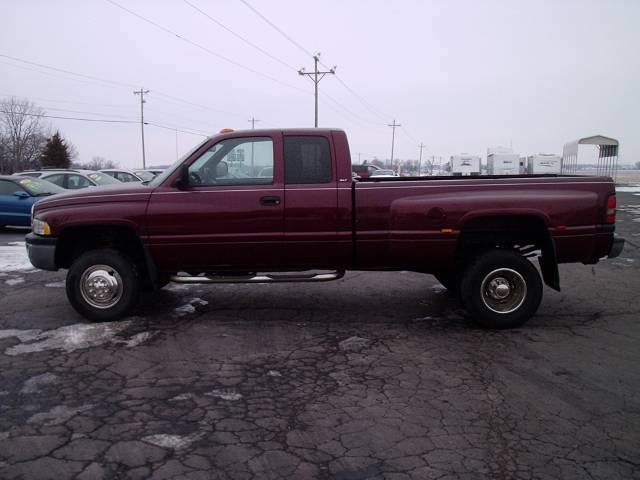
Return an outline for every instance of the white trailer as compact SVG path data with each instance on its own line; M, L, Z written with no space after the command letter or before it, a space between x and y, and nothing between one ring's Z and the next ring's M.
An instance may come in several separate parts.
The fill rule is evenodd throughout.
M527 174L561 174L562 160L560 155L539 153L540 154L532 155L527 157Z
M476 156L462 153L463 154L450 157L450 168L452 176L463 176L480 175L481 169L481 160L480 156Z
M516 175L520 174L520 159L519 154L514 153L512 149L503 147L496 147L487 149L487 170L489 175Z

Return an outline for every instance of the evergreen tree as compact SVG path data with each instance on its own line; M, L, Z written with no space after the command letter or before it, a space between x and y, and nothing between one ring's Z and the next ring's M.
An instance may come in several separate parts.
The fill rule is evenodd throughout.
M40 159L41 167L44 168L70 168L70 164L71 162L69 149L65 140L60 135L57 130L54 135L46 141L46 144L42 152Z

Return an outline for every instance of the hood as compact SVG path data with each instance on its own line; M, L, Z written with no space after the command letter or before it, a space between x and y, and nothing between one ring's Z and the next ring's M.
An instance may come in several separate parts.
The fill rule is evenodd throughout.
M39 201L36 208L40 210L53 207L79 204L84 205L92 203L117 202L124 201L147 201L154 188L137 182L135 183L124 183L120 185L108 185L96 187L90 187L79 190L75 190L46 197Z

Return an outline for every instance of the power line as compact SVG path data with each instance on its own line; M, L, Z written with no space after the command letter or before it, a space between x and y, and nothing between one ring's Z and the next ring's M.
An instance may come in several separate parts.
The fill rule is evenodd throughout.
M274 82L304 93L308 93L306 91L295 86L281 81L276 78L247 66L214 51L155 22L119 4L113 0L106 0L106 1L128 13L153 26L211 55L229 63L237 67L261 76Z
M113 123L139 123L134 120L123 120L103 119L99 119L81 118L73 117L55 116L44 114L35 114L19 112L12 112L4 110L0 110L0 113L11 114L17 114L26 116L58 119L71 120L92 122Z
M291 43L301 50L307 56L312 57L313 53L310 52L288 35L281 29L261 13L245 0L239 0L257 15L264 21L283 36Z
M0 57L6 58L23 63L40 67L72 75L81 77L92 80L116 85L126 87L135 87L135 85L122 82L104 79L97 77L89 75L81 74L74 72L54 67L49 66L35 62L32 62L8 55L0 53Z
M291 43L308 56L314 57L313 54L279 27L272 22L264 15L245 0L239 0L275 30L279 33ZM384 120L390 117L384 114L374 107L349 86L337 75L335 76L339 83L363 103L364 106L377 116ZM321 62L320 63L323 67L329 69L327 65Z
M188 131L176 128L163 125L152 122L146 122L147 125L155 126L156 127L173 131L177 131L183 133L185 133L198 136L209 137L210 135Z
M295 70L293 66L273 55L259 46L239 34L230 28L223 24L218 20L212 17L204 11L192 3L188 0L183 0L185 3L219 26L239 39L265 55L286 67L290 69Z

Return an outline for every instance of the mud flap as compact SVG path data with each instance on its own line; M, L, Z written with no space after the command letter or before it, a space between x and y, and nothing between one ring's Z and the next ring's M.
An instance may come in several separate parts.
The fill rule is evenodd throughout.
M555 241L549 236L547 236L545 243L542 249L542 255L538 258L540 267L545 284L557 291L560 291L560 284L559 273L556 254Z

